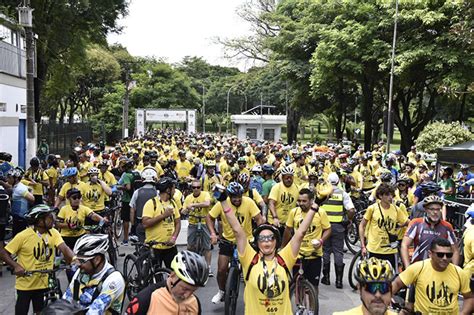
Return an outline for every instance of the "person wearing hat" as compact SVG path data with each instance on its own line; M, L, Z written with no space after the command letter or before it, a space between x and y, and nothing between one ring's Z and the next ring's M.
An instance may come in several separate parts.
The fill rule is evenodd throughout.
M415 157L417 153L416 150L416 146L414 145L412 146L411 147L410 152L408 152L406 156L407 156L408 162L415 163L416 163Z
M75 259L72 251L65 243L59 232L54 227L54 209L42 204L32 208L26 217L30 224L26 229L16 235L4 248L0 248L0 259L11 266L16 277L15 287L16 291L15 315L27 315L32 302L33 306L33 312L39 314L44 306L44 294L48 289L48 274L33 273L34 271L53 268L57 249L63 254L68 264ZM26 272L33 272L31 276L25 277ZM12 259L12 255L17 255L16 260Z
M265 164L264 164L262 168L262 174L264 181L262 185L262 193L261 195L265 203L268 205L269 201L268 197L271 191L271 190L276 183L276 182L273 177L274 172L275 172L273 167L269 165Z
M203 191L210 192L211 192L214 185L219 184L224 185L224 181L222 176L221 175L216 173L216 162L213 160L207 160L204 164L205 170L201 177L199 178L201 182L203 187Z
M78 179L78 171L76 167L68 167L62 171L62 175L66 180L66 181L61 188L59 192L54 205L55 209L59 211L59 207L63 201L67 199L66 193L72 188L76 188L80 190L83 195L86 191L88 189L86 184Z
M328 239L323 245L324 254L323 255L323 277L320 282L326 285L330 285L330 276L331 254L334 254L334 265L336 277L335 286L339 289L343 288L342 280L344 271L343 254L345 231L348 221L352 219L355 213L355 208L352 202L350 195L340 188L340 181L339 176L335 173L330 173L328 176L328 181L331 186L332 184L333 191L326 203L321 207L327 214L331 227L331 233Z
M362 187L363 191L368 191L374 188L374 178L375 170L371 164L369 162L368 156L364 154L359 159L359 164L355 166L354 170L358 172L362 175L363 178L363 182Z
M460 169L456 176L455 180L458 184L459 188L458 189L459 194L463 195L463 196L467 197L471 196L472 186L467 183L469 180L474 179L474 173L470 172L469 169L469 165L465 164L461 164Z

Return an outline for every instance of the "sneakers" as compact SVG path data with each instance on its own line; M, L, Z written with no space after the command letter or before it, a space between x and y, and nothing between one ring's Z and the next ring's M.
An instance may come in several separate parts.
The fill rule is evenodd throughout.
M126 246L128 246L129 243L128 240L123 240L121 243L121 245Z
M211 300L213 304L217 304L223 301L225 293L224 291L220 290L219 290L217 294L213 296L212 300Z
M209 267L209 277L214 277L214 275L210 266Z

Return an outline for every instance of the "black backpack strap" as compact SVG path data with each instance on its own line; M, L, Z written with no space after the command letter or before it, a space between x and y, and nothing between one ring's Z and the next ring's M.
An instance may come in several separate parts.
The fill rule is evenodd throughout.
M77 278L74 280L72 296L74 301L79 301L79 297L80 283L78 279Z
M249 191L249 198L253 200L254 195L253 190L253 188L250 188Z
M251 269L252 271L253 266L257 264L259 260L259 257L258 253L256 253L253 258L250 264L245 277L245 281L248 281L250 275Z
M276 255L277 263L284 268L289 280L291 279L291 274L287 265L283 258L279 254Z
M154 211L155 212L157 207L157 203L155 197L153 197L152 200Z
M202 313L202 309L201 304L199 299L195 294L196 301L197 299L198 309L198 315L201 315Z

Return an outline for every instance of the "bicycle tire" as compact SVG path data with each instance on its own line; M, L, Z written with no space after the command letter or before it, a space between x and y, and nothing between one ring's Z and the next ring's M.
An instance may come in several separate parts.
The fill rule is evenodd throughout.
M195 252L202 256L203 256L205 251L203 238L204 236L204 232L201 231L197 236L195 242L195 247L194 245L195 251Z
M136 294L137 295L140 290L139 275L140 273L139 268L139 264L137 264L137 258L134 254L129 254L124 258L123 272L126 282L126 294L130 302Z
M120 211L117 210L120 208L116 208L114 212L114 217L113 228L115 237L118 239L120 238L123 232L123 222L121 218L120 217Z
M226 282L224 299L225 305L225 315L236 315L236 306L238 298L240 285L240 271L237 266L230 267Z
M358 282L356 280L354 276L354 270L358 261L361 259L362 253L360 250L359 252L355 254L350 264L348 272L348 281L350 285L353 290L357 290L357 286Z
M358 228L356 223L352 222L348 227L348 229L345 234L345 238L344 238L346 246L352 254L356 254L360 250L360 246L356 245L360 242L358 233L357 228Z
M167 268L158 268L154 270L154 283L158 283L166 281L170 274L173 271Z
M298 302L296 299L296 281L293 281L290 286L290 297L293 301L296 310L295 314L300 315L315 314L319 314L319 292L318 288L313 285L310 281L303 277L299 280L299 287ZM307 301L305 297L309 298Z

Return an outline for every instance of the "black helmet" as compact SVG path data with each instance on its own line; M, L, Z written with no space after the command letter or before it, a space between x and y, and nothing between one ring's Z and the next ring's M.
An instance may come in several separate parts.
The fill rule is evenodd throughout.
M263 173L270 174L270 175L274 173L275 170L274 169L272 166L265 164L264 164L262 168Z
M422 192L426 194L430 194L435 193L441 190L441 187L436 183L432 181L425 183L420 185Z
M231 196L240 196L243 194L244 190L241 184L237 182L230 182L226 189L228 194Z
M66 198L70 198L72 196L78 194L80 198L82 195L80 190L74 187L74 188L69 189L66 194Z
M264 223L258 226L253 232L254 241L253 242L254 250L255 248L258 252L258 237L260 233L264 230L268 230L272 231L276 239L276 247L274 248L278 249L281 245L281 236L279 231L278 228L273 225Z
M40 161L37 157L33 157L30 161L30 166L35 167L39 167L40 163Z
M75 315L84 314L85 310L78 302L65 300L63 299L59 299L45 307L41 313L43 315L71 315L69 314Z
M171 263L171 268L175 273L179 279L191 285L204 287L207 282L209 274L209 267L204 257L196 253L189 251L185 250L178 253L174 258Z
M383 182L390 182L392 180L393 176L391 172L383 172L380 176L380 180Z
M175 185L175 181L169 177L162 177L158 182L156 186L156 187L160 192L161 193L166 192L167 189L171 188Z

